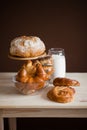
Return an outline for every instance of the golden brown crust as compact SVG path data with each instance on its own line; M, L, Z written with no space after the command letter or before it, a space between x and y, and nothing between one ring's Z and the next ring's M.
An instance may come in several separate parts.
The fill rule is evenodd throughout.
M53 85L56 86L80 86L80 83L76 80L71 79L67 78L55 78L53 81Z
M34 90L38 90L44 87L46 82L47 79L48 81L48 76L44 69L43 68L40 62L36 60L37 61L33 61L29 60L30 61L26 61L18 72L16 76L16 81L19 81L15 84L17 88L18 89L20 89L18 90L25 94L26 92L26 94L31 91Z
M37 78L38 77L40 79L44 80L44 81L48 79L48 75L47 74L43 68L40 62L38 61L34 61L34 62L30 60L29 61L25 61L27 62L23 64L23 65L18 72L17 76L16 77L17 81L27 83L28 81L28 83L36 81L38 81Z
M75 90L73 88L69 87L63 87L65 86L59 87L61 86L55 86L57 87L53 87L49 92L48 90L47 96L50 100L61 103L67 103L72 101L75 93Z
M53 66L53 61L51 56L47 56L47 57L39 59L40 63L42 64L43 68L48 75L49 77L49 80L54 71Z
M19 36L21 37L17 37L12 40L10 46L10 55L15 56L22 57L23 58L36 57L41 55L45 52L46 48L44 43L43 42L39 37L33 36Z

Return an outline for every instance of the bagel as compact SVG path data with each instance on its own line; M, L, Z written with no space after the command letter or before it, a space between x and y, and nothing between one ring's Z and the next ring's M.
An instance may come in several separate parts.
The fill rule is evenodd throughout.
M74 97L75 91L75 89L70 87L65 86L67 87L61 86L63 87L57 86L55 87L53 87L49 92L48 90L47 96L50 100L60 103L67 103L72 101Z

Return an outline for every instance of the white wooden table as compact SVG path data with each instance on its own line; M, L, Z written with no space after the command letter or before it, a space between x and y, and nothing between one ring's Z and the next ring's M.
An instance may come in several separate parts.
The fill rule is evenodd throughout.
M9 126L10 130L16 130L16 118L19 117L56 117L70 117L87 118L87 73L67 73L66 77L78 80L80 83L81 84L80 87L75 87L76 93L73 102L67 103L66 104L58 103L51 101L46 97L47 93L52 86L53 85L50 85L42 90L38 93L35 93L31 95L23 95L18 92L14 86L13 82L12 81L12 77L16 74L14 73L0 73L0 130L4 130L4 126L3 119L6 118L4 117L9 118Z

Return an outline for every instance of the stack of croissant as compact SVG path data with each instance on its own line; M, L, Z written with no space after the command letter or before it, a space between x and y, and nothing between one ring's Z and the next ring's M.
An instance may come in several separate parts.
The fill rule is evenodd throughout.
M39 90L40 89L44 87L47 80L49 80L51 75L52 75L53 71L53 67L51 66L44 66L44 63L46 63L50 61L51 62L50 58L47 59L33 60L26 61L23 65L18 72L16 76L16 81L18 81L18 83L16 83L16 88L17 86L18 90L24 94L27 94L31 91L29 90L33 90L32 92L34 92L34 90ZM22 84L19 84L20 83Z

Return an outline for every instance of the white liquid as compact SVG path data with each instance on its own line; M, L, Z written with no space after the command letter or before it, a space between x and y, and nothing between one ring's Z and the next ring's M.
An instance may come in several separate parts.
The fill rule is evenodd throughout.
M60 77L65 77L66 69L65 56L57 55L56 54L54 55L55 54L52 55L53 59L53 63L54 71L53 78Z

